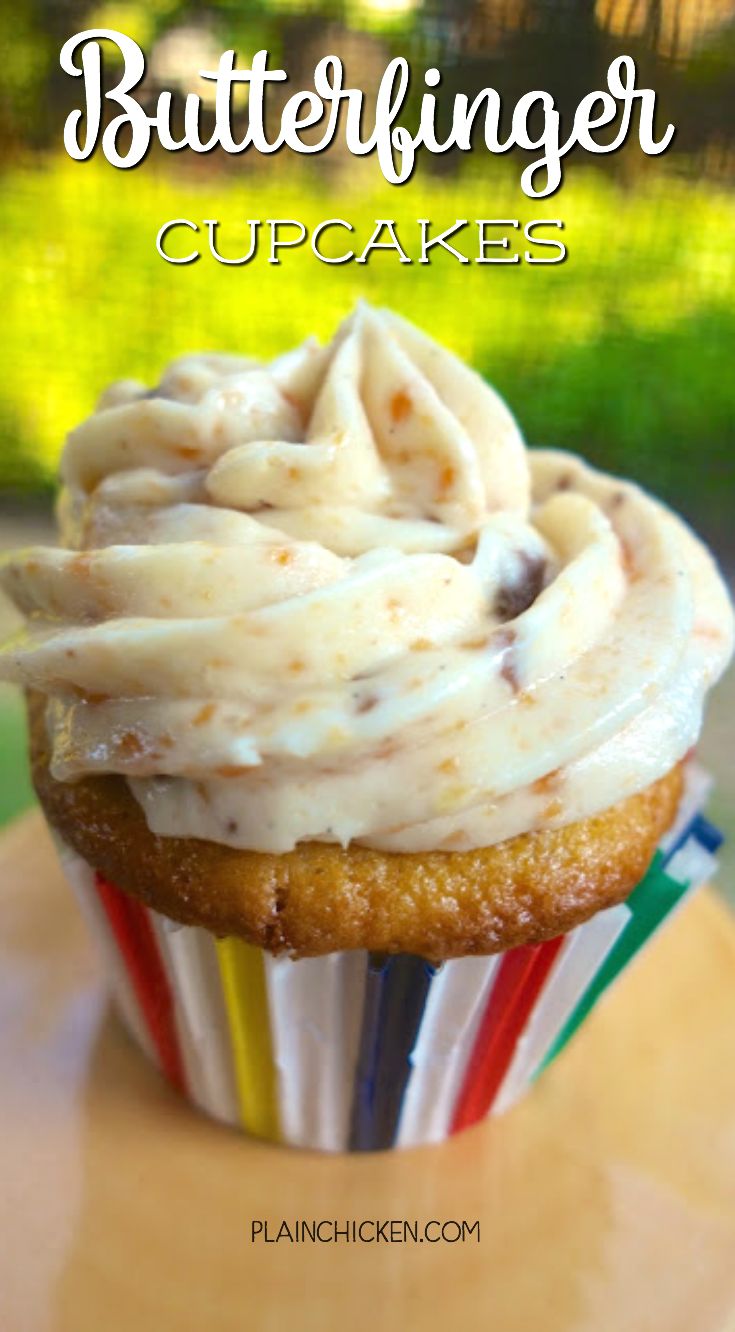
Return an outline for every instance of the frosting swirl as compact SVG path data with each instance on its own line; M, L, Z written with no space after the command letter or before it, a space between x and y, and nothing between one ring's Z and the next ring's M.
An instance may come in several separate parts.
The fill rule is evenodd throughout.
M269 365L229 356L189 356L172 363L153 392L131 381L112 386L91 418L69 436L62 464L62 549L34 548L16 553L2 565L2 583L28 618L26 628L0 654L0 674L47 693L53 774L60 780L109 771L126 775L154 833L208 838L237 846L282 853L304 838L362 843L392 850L466 849L588 816L646 787L683 756L699 735L704 694L721 673L732 651L733 617L725 589L707 550L681 520L634 485L596 472L569 454L527 449L509 410L481 378L396 315L360 307L325 348L311 341Z

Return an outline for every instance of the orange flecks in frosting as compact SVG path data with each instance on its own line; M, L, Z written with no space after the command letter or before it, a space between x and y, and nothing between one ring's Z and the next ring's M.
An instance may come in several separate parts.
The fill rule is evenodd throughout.
M278 547L272 552L271 557L276 563L282 566L287 566L293 562L294 556L293 551L286 547Z
M466 544L454 552L454 558L460 563L467 565L471 564L476 554L476 544Z
M721 641L723 637L722 629L715 625L699 622L694 625L693 633L698 637L706 640L717 641Z
M91 553L85 552L76 556L73 560L71 570L73 577L77 578L81 581L85 581L90 578L91 570ZM31 568L29 563L29 569Z
M250 768L244 765L223 765L214 769L214 774L218 777L226 779L237 778L246 775L250 772Z
M193 446L187 446L181 445L176 447L173 451L175 455L185 461L195 461L202 457L202 451L199 447Z
M281 394L285 402L291 406L296 413L301 424L305 423L306 409L304 402L297 398L295 394L286 391L282 389Z
M442 839L439 849L446 850L452 850L462 847L465 841L465 836L462 831L458 830L449 834Z
M375 750L375 754L378 759L386 760L394 756L399 751L400 746L397 740L393 737L389 737L382 742Z
M563 802L558 798L554 798L545 806L542 815L545 820L555 819L561 815L563 811Z
M132 730L128 730L120 735L117 740L116 750L123 758L135 758L143 755L148 747L144 742L140 734Z
M450 465L446 465L441 470L439 474L437 486L437 494L438 498L442 498L449 492L456 482L456 469Z
M295 675L303 673L306 668L304 661L299 658L293 658L288 664L288 669L289 673Z
M448 813L465 803L470 793L470 788L465 785L459 783L455 783L447 786L439 795L437 801L437 812L442 813Z
M435 645L430 639L421 637L412 641L410 645L410 650L414 652L420 652L432 650Z
M634 552L629 542L619 536L620 563L624 574L627 580L631 583L636 581L640 575L638 569Z
M562 769L556 768L533 782L532 787L534 793L543 795L548 794L557 789L562 778Z
M413 408L413 404L410 396L405 389L400 389L393 394L390 400L389 408L391 419L395 424L399 424L405 420L410 414Z
M450 775L456 772L459 767L459 760L457 756L450 756L437 765L437 771L444 774Z
M211 720L215 713L215 703L209 702L202 706L193 719L193 725L196 727L201 727Z

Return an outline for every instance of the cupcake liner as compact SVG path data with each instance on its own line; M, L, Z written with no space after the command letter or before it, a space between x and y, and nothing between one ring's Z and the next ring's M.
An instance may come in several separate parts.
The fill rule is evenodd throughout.
M176 1088L212 1117L272 1141L327 1151L372 1150L436 1142L513 1104L563 1048L615 978L689 891L712 875L720 835L699 811L709 781L692 765L676 823L661 843L647 874L624 904L601 912L569 934L538 945L526 945L495 956L460 958L436 966L416 956L347 952L300 960L273 956L236 938L220 939L200 928L177 925L109 884L66 845L59 848L64 868L103 953L122 1018L136 1041Z

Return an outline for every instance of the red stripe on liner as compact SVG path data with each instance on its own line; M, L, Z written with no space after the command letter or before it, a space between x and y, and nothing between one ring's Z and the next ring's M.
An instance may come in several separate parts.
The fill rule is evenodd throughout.
M479 1121L487 1115L508 1069L519 1039L564 939L560 937L538 945L525 945L509 951L502 959L483 1015L454 1113L451 1130L454 1133Z
M118 890L96 873L95 886L121 954L165 1076L173 1086L182 1092L186 1092L186 1081L174 1017L174 1001L153 927L142 904Z

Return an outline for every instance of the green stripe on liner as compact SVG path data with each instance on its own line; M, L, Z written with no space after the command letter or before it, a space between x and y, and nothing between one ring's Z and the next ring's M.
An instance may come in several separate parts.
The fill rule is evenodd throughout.
M655 931L688 890L689 882L682 883L668 876L662 868L664 857L658 850L647 873L625 902L633 916L618 938L534 1074L534 1080L557 1056L593 1008L603 993Z

